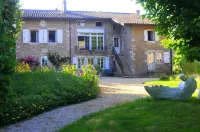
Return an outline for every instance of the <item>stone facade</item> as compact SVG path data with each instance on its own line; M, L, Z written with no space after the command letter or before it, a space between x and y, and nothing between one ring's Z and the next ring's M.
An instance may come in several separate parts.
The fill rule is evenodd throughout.
M132 28L132 45L133 53L131 57L132 59L133 74L136 75L142 75L146 73L148 68L147 57L148 52L170 52L168 51L170 50L166 49L160 45L160 40L164 37L161 37L159 41L149 42L144 40L144 30L149 30L147 29L154 30L155 28L155 26L141 25L133 25ZM165 66L164 64L164 69L168 72L170 72L170 67L169 69L170 64L166 64Z
M52 21L53 20L48 20L46 21L46 25L45 27L41 27L40 22L41 24L41 20L24 20L23 27L22 27L23 29L36 30L42 29L53 30L62 29L63 31L63 42L62 44L58 43L42 43L44 44L38 43L31 43L30 41L27 43L23 43L23 32L20 33L16 47L16 58L19 59L23 58L27 56L33 56L39 59L40 59L41 56L46 56L49 50L50 51L54 52L58 52L63 56L69 56L69 22L67 21L56 20Z
M124 60L128 63L133 75L139 75L145 73L147 68L147 56L148 52L153 51L160 51L164 52L168 50L159 45L161 42L150 42L144 41L144 30L149 29L155 29L155 26L140 25L136 25L126 24L123 26L115 22L106 20L102 21L104 26L100 27L96 27L95 22L98 20L85 20L85 26L80 26L76 23L80 20L44 20L46 24L42 26L41 23L43 20L29 20L25 19L23 25L23 29L36 30L42 29L53 30L57 30L61 29L63 32L63 43L30 43L30 41L27 43L23 43L23 32L19 33L19 38L16 47L16 58L18 59L23 58L27 56L34 56L39 59L43 56L47 56L48 51L54 52L58 52L62 56L74 57L75 56L82 57L80 56L87 57L91 57L98 56L109 57L109 65L110 69L116 68L115 58L113 55L112 50L114 43L114 37L118 37L120 40L120 51L119 55L125 56L128 60ZM101 51L92 51L86 50L82 51L77 49L78 43L78 37L77 29L81 29L104 30L104 42L105 50ZM113 28L113 25L117 25L116 29Z

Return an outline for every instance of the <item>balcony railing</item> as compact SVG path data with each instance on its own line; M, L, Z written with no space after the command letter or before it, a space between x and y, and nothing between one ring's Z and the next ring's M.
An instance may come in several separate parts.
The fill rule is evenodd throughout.
M78 51L106 51L107 50L107 46L96 47L82 46L75 46L75 50Z

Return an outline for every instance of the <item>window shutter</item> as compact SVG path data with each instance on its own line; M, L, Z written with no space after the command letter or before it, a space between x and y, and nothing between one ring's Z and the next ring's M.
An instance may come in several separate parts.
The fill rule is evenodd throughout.
M164 57L163 60L164 58L164 63L170 63L170 52L164 52L163 57Z
M73 58L72 62L74 66L75 64L77 68L78 66L78 64L77 57L73 57Z
M57 39L58 43L63 43L63 30L57 30Z
M29 37L30 33L29 35L29 30L27 29L23 29L23 43L28 43L29 41Z
M110 69L110 64L109 57L105 57L105 69Z
M44 43L43 39L44 41L44 39L43 35L44 37L44 33L42 29L39 29L39 43Z
M144 41L148 41L148 34L147 30L144 30Z
M47 29L44 29L43 32L43 43L47 43L48 41L48 35L47 31L48 33Z
M155 34L155 40L158 41L159 41L159 37L156 31Z

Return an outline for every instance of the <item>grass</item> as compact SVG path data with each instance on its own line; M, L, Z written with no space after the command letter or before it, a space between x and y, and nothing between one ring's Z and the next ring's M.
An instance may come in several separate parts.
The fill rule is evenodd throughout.
M154 80L152 81L144 82L144 84L151 85L159 85L168 86L173 88L178 87L178 86L181 81L179 80L174 80L166 81ZM197 82L197 88L199 88L200 90L200 83L198 80Z
M18 121L29 118L35 115L43 112L57 107L80 102L88 100L93 98L97 96L99 92L99 88L96 83L96 85L87 81L80 77L74 76L69 74L65 74L60 72L41 72L37 71L39 72L19 73L13 75L12 89L13 90L9 92L7 101L0 108L0 126L7 125L11 123L15 123Z
M104 111L92 114L81 119L61 129L60 132L118 132L200 132L200 100L192 98L188 101L180 101L158 100L154 100L151 98L146 98L144 99L139 99L133 102L117 106L117 107L104 110Z

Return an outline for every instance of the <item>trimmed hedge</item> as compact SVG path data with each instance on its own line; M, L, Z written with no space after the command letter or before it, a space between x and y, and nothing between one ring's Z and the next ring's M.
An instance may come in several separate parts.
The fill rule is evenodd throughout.
M29 118L44 111L50 110L57 107L80 102L88 100L93 98L97 96L100 90L98 86L98 81L91 85L91 81L86 79L82 77L74 76L73 75L60 72L52 72L54 71L47 72L35 71L37 72L23 73L17 73L13 75L12 91L10 91L8 95L8 100L0 108L2 112L0 114L0 126L5 125Z

